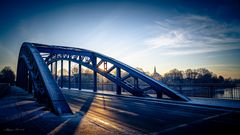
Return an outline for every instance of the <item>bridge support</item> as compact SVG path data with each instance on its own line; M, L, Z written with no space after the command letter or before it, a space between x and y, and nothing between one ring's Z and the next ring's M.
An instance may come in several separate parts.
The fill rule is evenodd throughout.
M157 91L156 93L157 95L158 100L159 99L163 98L163 92L161 91Z
M68 70L68 88L71 89L71 61L69 59L68 63L69 61Z
M55 79L57 82L57 60L55 63L55 68L54 66L55 70L55 72L54 70L55 74Z
M23 87L27 92L28 90L28 71L26 66L25 65L24 72L24 82L23 80L24 84L23 85L25 86Z
M32 78L30 74L30 71L28 74L28 92L31 93L32 93L32 84L33 86Z
M136 88L140 87L138 85L138 78L134 77L134 87Z
M61 88L63 88L63 60L61 60Z
M56 81L57 83L57 62L56 60L54 67L54 78Z
M97 63L96 58L94 55L92 58L92 62L93 66L95 69L93 71L93 84L94 82L93 91L96 92L97 92L97 71L96 73L97 67L96 69L97 64L96 61Z
M116 77L119 79L121 79L121 69L120 68L116 68ZM121 86L117 84L116 85L116 93L117 95L121 95Z
M95 92L97 92L97 72L94 71L93 74L93 81L94 85L93 90Z
M82 71L81 67L82 69L81 64L79 64L78 73L78 89L81 90L82 89L81 86L82 88L81 83L81 77L82 79L81 74L81 69Z

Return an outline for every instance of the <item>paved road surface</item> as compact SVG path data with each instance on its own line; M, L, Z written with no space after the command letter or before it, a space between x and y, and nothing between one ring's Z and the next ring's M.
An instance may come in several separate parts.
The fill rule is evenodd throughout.
M129 98L118 96L112 96L104 94L95 94L86 92L63 90L63 92L74 113L81 113L88 119L94 123L114 134L118 133L122 134L157 134L161 133L168 134L207 134L213 133L213 134L226 132L229 134L239 130L237 129L240 125L240 113L229 110L225 110L212 108L202 107L190 105L182 104L169 103L158 101L151 101L137 98Z
M184 104L180 104L157 101L147 100L136 98L129 98L118 96L114 96L69 90L62 90L75 115L57 116L52 113L44 106L38 103L33 97L33 96L22 89L13 86L10 94L0 99L0 135L16 135L14 134L23 135L28 134L32 135L59 134L64 135L79 134L83 135L88 134L92 135L131 134L182 134L199 135L208 134L220 134L225 133L226 135L239 133L240 121L240 113L235 111L210 108L193 106Z
M0 135L44 135L48 134L49 135L56 134L65 135L78 134L82 135L89 134L94 135L111 134L110 132L100 127L79 114L62 116L57 116L48 110L45 106L40 104L34 99L32 95L21 89L17 87L12 87L10 93L4 97L0 99Z

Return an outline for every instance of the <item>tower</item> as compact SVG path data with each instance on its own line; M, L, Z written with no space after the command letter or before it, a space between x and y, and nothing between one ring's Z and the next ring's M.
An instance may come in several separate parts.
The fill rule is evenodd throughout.
M157 74L156 67L155 65L154 67L154 71L152 75L153 78L157 80L161 80L162 78L160 74L158 72Z
M154 74L158 73L156 71L156 66L154 66L154 73L152 74Z

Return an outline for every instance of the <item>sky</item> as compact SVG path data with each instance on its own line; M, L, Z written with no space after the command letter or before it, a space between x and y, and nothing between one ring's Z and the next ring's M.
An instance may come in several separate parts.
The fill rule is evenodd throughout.
M56 1L50 0L24 0L20 1L8 0L0 0L0 69L6 66L11 66L16 71L18 55L22 42L32 42L53 45L58 45L69 46L88 49L107 55L123 62L133 67L140 67L146 71L153 72L153 67L156 66L158 72L162 75L172 69L176 68L181 70L201 68L206 68L218 75L222 75L225 77L240 78L240 3L236 0L201 0L197 1L183 0L135 0L129 1L125 0L114 1L108 0L98 1L60 0Z

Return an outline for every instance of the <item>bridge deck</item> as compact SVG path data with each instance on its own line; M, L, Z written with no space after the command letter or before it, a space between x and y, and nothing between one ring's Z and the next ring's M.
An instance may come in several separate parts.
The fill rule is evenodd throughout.
M232 100L224 99L210 98L192 97L188 97L192 100L188 102L187 103L188 104L190 104L199 106L211 107L215 108L230 109L239 110L240 112L240 100ZM117 96L115 91L103 90L99 90L95 93L97 93L100 95L112 96L128 97L136 99L145 99L149 101L161 101L175 103L185 103L187 102L183 101L178 101L159 99L154 98L150 97L140 97L132 96L130 93L126 92L122 92L122 94ZM88 92L92 93L94 91L91 89L82 89L81 92ZM68 90L68 88L62 88L62 90ZM78 89L70 89L73 90L79 91Z
M78 91L62 90L67 100L75 114L71 116L56 116L53 114L43 106L37 103L33 97L29 94L28 94L21 89L13 88L11 95L0 99L0 134L45 134L49 133L72 134L76 133L81 134L142 134L146 133L159 134L159 133L166 134L214 134L226 132L228 134L238 133L240 124L240 112L231 110L211 108L207 107L193 105L179 104L167 102L162 102L150 100L146 100L137 98L127 98L119 96L111 96L100 94L96 94Z

